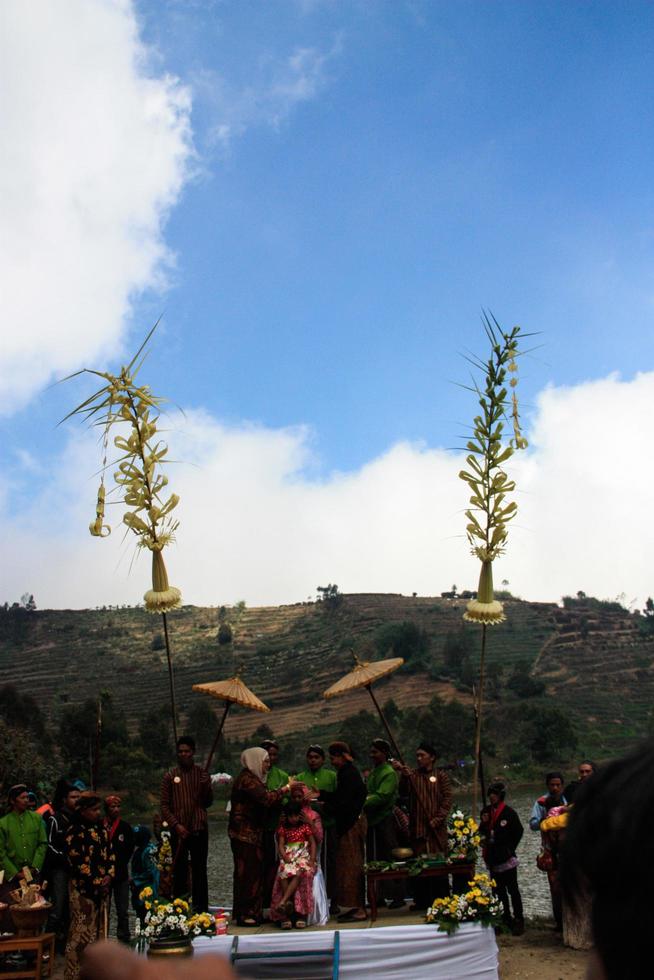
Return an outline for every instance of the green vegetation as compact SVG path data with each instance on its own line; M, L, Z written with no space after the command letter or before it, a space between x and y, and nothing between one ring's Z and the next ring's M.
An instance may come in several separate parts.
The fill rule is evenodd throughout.
M193 683L226 678L242 667L244 681L274 710L264 717L234 708L214 768L236 771L241 748L273 733L282 742L284 767L301 767L307 743L347 735L365 762L370 738L384 734L368 703L343 697L325 703L321 693L352 667L351 648L364 660L403 655L407 665L374 686L404 753L411 754L419 736L434 739L446 761L468 757L472 724L471 696L478 669L477 628L462 621L463 593L452 599L372 594L348 595L332 610L321 602L260 609L226 607L222 618L216 608L184 607L175 613L174 654L180 729L195 735L201 761L217 726L221 705L192 691ZM161 773L173 758L165 654L160 645L161 624L139 608L43 611L16 604L0 606L0 733L7 747L0 764L3 786L20 779L47 784L64 772L89 781L96 734L98 699L103 700L99 779L103 787L129 792L134 800L148 791L157 792ZM654 602L641 613L629 613L622 605L577 598L564 607L506 599L507 621L494 627L487 644L487 724L484 753L525 775L541 771L544 764L564 764L580 754L603 759L621 752L654 730ZM221 623L239 621L234 643L221 645L216 638Z

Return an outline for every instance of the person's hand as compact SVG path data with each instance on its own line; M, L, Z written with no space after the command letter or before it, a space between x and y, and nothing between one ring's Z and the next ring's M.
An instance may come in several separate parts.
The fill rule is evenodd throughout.
M175 828L175 832L182 840L186 840L190 836L190 832L182 825L178 823Z
M434 817L429 820L429 824L431 828L435 830L439 828L442 824L442 821L438 818Z
M236 980L236 975L224 957L210 954L199 956L183 964L174 964L158 961L170 959L166 957L158 957L156 962L134 954L116 942L104 941L88 946L83 955L79 980L161 980Z

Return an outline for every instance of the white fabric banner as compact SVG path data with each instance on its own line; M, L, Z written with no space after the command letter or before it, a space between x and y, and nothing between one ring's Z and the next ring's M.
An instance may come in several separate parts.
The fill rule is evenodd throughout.
M498 954L494 930L471 923L462 925L452 936L439 932L435 925L373 927L361 929L345 929L340 931L340 978L347 980L415 980L419 978L441 978L445 980L498 980ZM334 934L332 929L306 932L249 934L239 936L239 952L277 952L288 950L298 953L303 950L332 948ZM264 961L241 961L239 973L257 978L326 976L325 961L315 958L294 958ZM196 954L217 953L230 957L233 935L197 938L193 943Z

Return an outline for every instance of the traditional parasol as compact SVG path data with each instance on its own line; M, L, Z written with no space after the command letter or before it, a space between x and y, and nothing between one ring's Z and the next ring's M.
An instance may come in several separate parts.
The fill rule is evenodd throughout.
M404 765L397 743L380 706L372 690L372 684L376 681L398 669L404 662L403 658L390 658L382 661L370 662L361 661L353 651L351 651L355 662L355 668L343 677L324 692L323 697L327 699L364 687L368 691L386 731L396 757Z
M260 700L241 680L238 674L232 678L222 681L210 682L193 685L192 690L207 694L212 697L226 702L222 717L206 763L206 769L208 770L222 733L228 712L233 704L237 704L255 711L266 712L272 710Z
M397 670L404 662L404 658L390 658L382 661L370 662L361 661L353 651L351 652L356 664L355 668L329 688L323 695L326 699L364 687L368 691L386 731L395 756L404 767L405 764L396 741L380 706L372 690L372 683ZM420 795L415 794L416 801L427 817L430 816Z

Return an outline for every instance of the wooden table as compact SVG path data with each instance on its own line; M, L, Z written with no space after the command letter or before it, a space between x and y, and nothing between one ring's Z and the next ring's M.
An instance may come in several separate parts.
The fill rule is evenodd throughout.
M7 978L33 978L33 980L40 980L45 965L47 977L52 977L55 954L55 933L44 933L34 937L14 937L10 939L0 939L0 957L11 952L36 952L35 963L29 968L5 971L0 966L0 980ZM45 953L49 953L49 959L44 965L43 958Z
M424 869L417 875L410 875L408 868L398 868L387 871L366 871L366 876L368 888L368 897L371 913L371 921L375 921L377 917L377 883L392 880L413 878L420 879L431 877L440 877L450 875L466 875L468 881L474 877L475 869L474 863L458 861L459 862L445 863Z

